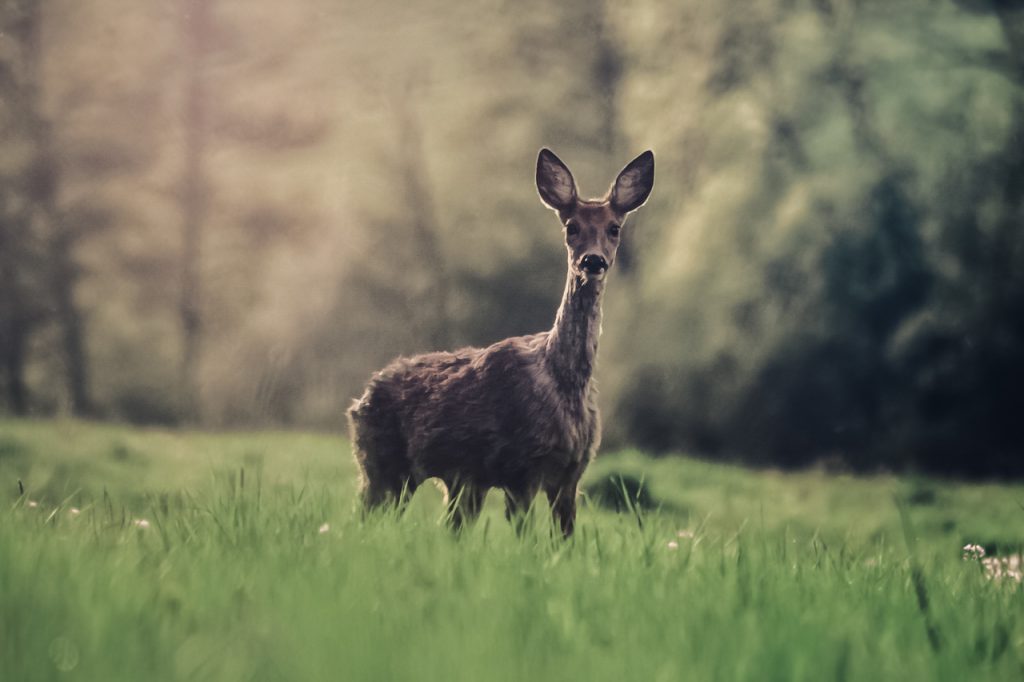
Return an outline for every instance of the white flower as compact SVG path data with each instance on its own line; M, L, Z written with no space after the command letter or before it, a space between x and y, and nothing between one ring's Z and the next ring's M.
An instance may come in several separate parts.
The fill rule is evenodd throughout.
M38 506L38 502L34 500L29 500L26 505L30 508L37 508Z
M676 533L678 538L688 539L692 539L696 536L692 530L680 530Z
M672 550L676 550L679 548L679 544L677 541L673 540L667 543L667 545L668 549Z
M80 514L80 509L73 507L69 509L69 514L72 516L76 516Z
M319 534L326 534L330 529L330 524L325 522L320 526L318 530Z
M962 558L965 560L979 560L986 556L985 548L978 544L968 544L963 547L962 553L963 551Z
M132 522L137 528L144 529L149 528L150 524L148 520L144 519L136 519Z
M1021 564L1022 560L1020 555L1012 555L1008 557L991 557L983 559L981 562L985 569L986 578L993 580L1001 580L1005 579L1020 583L1024 578L1024 574L1021 569Z

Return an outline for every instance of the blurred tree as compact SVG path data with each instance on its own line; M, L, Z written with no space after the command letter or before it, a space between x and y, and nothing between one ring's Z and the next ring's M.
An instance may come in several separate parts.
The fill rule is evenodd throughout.
M1024 131L1021 3L1008 0L888 3L839 1L547 3L542 0L365 4L320 0L286 3L240 0L118 4L47 0L44 68L27 81L21 32L5 29L0 45L4 157L0 158L0 375L8 408L54 407L78 382L105 415L171 423L186 415L211 423L298 423L334 427L368 373L395 355L532 332L550 325L565 271L557 224L537 205L531 172L538 146L553 146L571 163L584 192L596 195L629 154L651 146L658 156L658 189L631 227L609 298L600 372L609 442L797 465L836 455L858 467L914 465L956 471L1018 471L1023 438L1015 418L1024 344L1021 241ZM81 380L71 379L76 327L85 370ZM21 17L28 0L4 4L3 17ZM23 97L26 82L46 88Z
M88 362L85 346L83 317L74 296L79 273L74 257L75 246L91 225L71 223L70 216L60 212L57 195L61 171L54 148L52 122L43 109L43 45L44 1L40 0L21 0L5 5L0 20L10 41L7 60L0 62L0 87L7 105L8 133L21 137L11 146L22 153L10 155L20 166L4 179L3 279L8 286L3 307L6 329L2 339L10 405L15 412L24 413L29 405L24 375L29 338L34 329L51 315L60 332L63 372L70 413L80 415L91 413Z
M24 145L18 150L17 135L24 134L25 112L19 94L17 64L9 58L0 62L0 130L4 131L4 146L8 151L3 160L0 178L0 350L3 360L2 364L5 402L15 414L27 414L29 407L29 398L25 378L28 340L33 330L45 316L42 282L35 281L42 261L39 241L31 222L23 188L27 151ZM12 21L9 10L3 17L5 26Z
M447 349L451 342L451 276L453 268L442 247L442 238L424 152L424 144L420 121L414 109L416 99L411 83L394 101L392 106L397 119L395 126L398 134L394 173L399 179L398 194L406 206L405 216L401 231L410 233L415 254L406 264L418 268L425 268L423 275L427 282L424 293L420 297L413 296L409 302L420 312L418 321L430 349ZM397 240L402 239L397 233L392 236ZM421 305L416 304L416 298L421 299Z
M38 281L38 274L44 265L40 246L17 195L16 180L8 175L5 168L4 176L0 181L0 353L2 357L3 396L6 404L15 414L23 415L29 412L29 395L25 377L29 340L34 330L46 318L44 282ZM0 78L5 78L4 67L0 65Z
M1007 59L989 59L988 69L1003 74L1016 86L1006 144L945 171L934 208L941 229L935 245L946 266L937 270L938 283L929 312L909 324L895 350L913 390L908 401L911 406L901 444L912 452L919 466L978 475L1024 475L1024 428L1020 423L1019 387L1024 380L1024 306L1024 242L1020 228L1024 218L1024 3L1001 0L992 3L964 2L958 4L981 16L995 15L1008 49Z
M202 16L192 12L181 17L197 57L177 72L185 84L183 138L182 216L186 218L179 311L184 398L195 405L185 417L212 423L293 422L302 408L305 357L296 348L310 343L308 331L313 316L323 314L325 306L311 293L322 270L337 272L334 231L348 231L348 225L333 226L323 218L325 198L337 196L337 188L326 186L336 145L326 104L336 93L323 85L332 79L316 41L323 24L310 6L260 5L254 13L251 3L226 0L204 6Z

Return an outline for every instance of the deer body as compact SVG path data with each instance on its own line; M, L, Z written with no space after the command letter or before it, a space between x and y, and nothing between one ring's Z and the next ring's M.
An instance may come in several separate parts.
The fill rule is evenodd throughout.
M580 201L570 172L550 151L542 150L538 160L537 183L543 202L556 211L565 228L569 265L563 298L551 331L506 339L482 349L470 348L397 359L372 377L364 393L348 412L355 456L362 473L361 495L366 508L405 501L426 478L438 478L445 484L452 523L458 527L475 517L489 488L504 489L509 519L519 519L539 491L544 490L565 536L573 533L578 482L600 443L600 423L593 376L601 323L601 302L605 274L613 262L623 219L645 201L653 183L653 155L646 151L623 170L604 199Z

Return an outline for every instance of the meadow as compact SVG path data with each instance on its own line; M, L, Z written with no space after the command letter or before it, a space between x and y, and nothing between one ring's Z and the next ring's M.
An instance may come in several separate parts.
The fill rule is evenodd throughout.
M555 538L540 500L522 538L504 523L500 498L492 492L480 523L455 537L441 523L441 494L428 486L420 490L406 514L361 518L354 505L355 477L347 442L339 436L296 432L217 433L134 428L77 421L0 419L0 680L1004 680L1024 678L1024 590L1012 576L993 580L980 562L962 558L963 545L981 544L989 557L1017 555L1024 535L1024 485L970 483L894 475L852 476L813 469L792 473L757 471L681 457L653 459L635 451L602 454L588 473L576 536L567 543ZM599 503L595 491L617 475L643 480L650 499L618 513Z

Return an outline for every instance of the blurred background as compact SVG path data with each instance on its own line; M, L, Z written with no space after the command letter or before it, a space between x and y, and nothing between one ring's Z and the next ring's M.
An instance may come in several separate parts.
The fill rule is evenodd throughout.
M607 293L599 373L607 444L780 466L820 463L853 471L903 468L970 476L1024 476L1022 394L1024 365L1024 2L928 0L517 1L183 0L0 0L0 410L13 415L71 415L141 424L344 429L343 411L373 370L397 355L481 343L549 328L562 291L565 264L558 222L540 204L532 181L536 152L548 145L572 168L584 194L602 195L618 170L643 149L654 149L658 165L653 198L631 220Z

